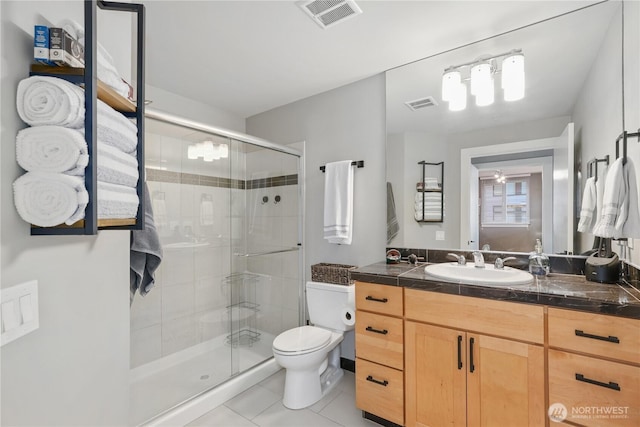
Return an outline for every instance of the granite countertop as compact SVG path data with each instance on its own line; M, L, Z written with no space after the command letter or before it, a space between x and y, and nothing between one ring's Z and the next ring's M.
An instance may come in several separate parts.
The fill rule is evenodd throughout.
M399 286L429 291L499 300L540 304L558 307L631 318L640 319L640 281L636 280L615 284L604 284L587 281L583 275L561 274L552 273L546 276L534 276L533 284L518 286L484 286L445 282L426 275L424 271L425 262L416 266L407 263L393 264L380 262L352 270L351 279L373 283Z

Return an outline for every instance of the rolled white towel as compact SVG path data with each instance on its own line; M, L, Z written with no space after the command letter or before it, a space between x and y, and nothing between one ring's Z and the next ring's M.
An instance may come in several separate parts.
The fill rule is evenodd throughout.
M77 86L62 79L45 76L32 76L19 82L17 93L17 108L19 115L24 122L32 126L56 125L78 129L84 133L84 118L85 114L84 101L84 91ZM97 121L96 125L98 139L131 154L135 153L137 145L137 126L124 116L100 100L97 100Z
M96 59L97 65L97 78L112 88L120 95L126 98L129 98L129 85L123 81L115 66L113 59L106 49L98 42ZM84 47L85 40L85 33L84 29L80 24L73 20L65 19L58 25L70 34Z
M98 195L97 210L99 219L117 219L132 218L136 217L139 203L139 199L137 194L136 189L120 185L106 183L98 181L97 185L98 189Z
M84 136L76 130L58 126L39 126L22 129L18 133L16 139L16 156L18 164L27 171L37 171L57 173L66 173L72 175L82 175L89 161L87 146Z
M99 140L98 143L97 169L97 177L98 181L115 184L122 185L129 187L136 187L139 176L137 159L129 154L125 153L110 145L106 144Z
M77 86L62 79L45 76L32 76L20 81L18 85L16 102L18 114L23 121L31 126L46 125L56 125L74 128L81 128L84 124L84 91Z
M89 197L82 178L63 174L35 171L24 174L14 182L14 203L21 218L27 222L37 226L48 227L63 224L70 225L85 217L85 210Z

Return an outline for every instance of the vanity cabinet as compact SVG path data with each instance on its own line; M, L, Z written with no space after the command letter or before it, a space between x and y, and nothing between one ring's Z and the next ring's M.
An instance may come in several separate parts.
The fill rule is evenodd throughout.
M548 314L549 338L549 404L561 403L566 409L566 421L585 426L637 426L640 397L640 321L604 315L578 312L569 310L550 308Z
M504 302L405 289L405 418L407 426L492 426L499 425L536 426L545 425L544 347L544 308L540 306Z
M403 311L403 287L381 285L362 282L356 282L356 314L355 337L356 367L356 404L359 409L399 425L404 425L404 346Z

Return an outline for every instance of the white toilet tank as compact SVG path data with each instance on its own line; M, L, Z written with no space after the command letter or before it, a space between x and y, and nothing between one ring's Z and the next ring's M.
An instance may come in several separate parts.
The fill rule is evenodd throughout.
M348 326L349 320L342 318L347 316L345 309L350 311L349 318L355 315L355 285L340 285L309 281L306 283L307 301L307 305L311 323L316 326L338 331L346 331L354 329L353 323Z

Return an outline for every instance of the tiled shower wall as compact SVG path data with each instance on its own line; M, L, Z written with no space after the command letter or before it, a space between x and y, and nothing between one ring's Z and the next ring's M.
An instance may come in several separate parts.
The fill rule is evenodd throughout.
M260 308L254 320L261 330L275 334L298 323L298 262L296 253L255 257L234 256L233 253L251 253L297 245L298 200L297 187L297 159L292 157L290 162L282 161L283 154L261 150L247 154L231 149L229 158L206 162L201 159L189 160L186 155L188 143L172 137L147 134L147 180L164 253L163 261L157 274L155 288L145 297L135 296L131 311L131 368L136 367L229 333L231 329L227 307L237 297L255 299ZM260 278L249 292L237 288L237 282L225 280L231 273L247 272L258 274ZM262 199L265 195L270 199L263 204ZM280 196L280 202L275 203L276 194Z

